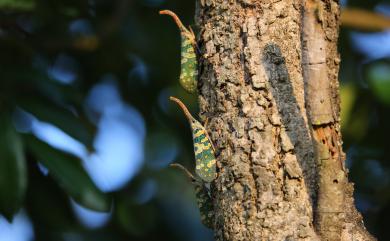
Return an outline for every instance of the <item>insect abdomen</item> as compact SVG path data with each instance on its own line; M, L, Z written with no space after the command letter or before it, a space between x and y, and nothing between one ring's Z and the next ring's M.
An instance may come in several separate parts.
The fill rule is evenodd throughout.
M209 228L213 229L213 225L214 219L215 214L214 213L213 202L208 193L208 191L206 187L200 183L201 184L197 183L195 185L195 190L197 202L200 212L201 220L204 225Z

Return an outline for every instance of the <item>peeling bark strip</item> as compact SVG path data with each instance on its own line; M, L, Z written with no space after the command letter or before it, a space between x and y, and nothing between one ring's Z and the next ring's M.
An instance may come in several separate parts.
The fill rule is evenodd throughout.
M341 147L341 140L338 121L339 106L337 77L339 61L337 51L338 6L336 1L326 0L318 3L324 13L314 11L310 16L301 14L304 6L300 0L279 1L239 0L232 1L218 0L199 0L196 20L200 29L198 44L202 54L200 58L199 102L202 118L208 117L211 136L218 153L218 176L213 187L215 214L215 240L237 241L242 240L308 240L373 240L364 230L359 215L353 207L352 186L347 183L346 174L340 164L344 157ZM335 205L329 202L329 193L335 193ZM311 26L303 37L302 30L304 26ZM343 215L325 215L329 210ZM324 214L317 216L314 222L313 212ZM312 25L302 25L302 19ZM314 95L316 91L321 91L321 95ZM324 230L331 232L328 238ZM349 213L341 213L346 210L353 210ZM338 185L326 186L330 182ZM317 52L309 52L313 47ZM320 33L322 37L313 36ZM310 4L314 1L304 1Z
M347 172L344 167L345 155L342 149L342 141L339 122L339 115L338 72L340 59L337 50L339 15L339 7L336 1L330 0L306 0L303 7L302 50L302 67L305 85L306 106L311 126L318 168L318 193L317 204L315 208L315 227L322 240L375 240L365 230L361 216L357 211L354 205L352 184L348 184Z
M302 63L303 75L305 80L306 98L306 103L311 123L318 125L330 123L334 121L332 108L330 82L328 76L328 67L326 62L327 54L327 40L323 26L325 23L325 12L323 4L325 4L320 0L308 0L304 2L302 27Z
M315 149L318 168L318 189L317 204L315 208L315 227L320 236L325 240L340 240L340 237L345 217L344 208L344 190L346 182L346 177L341 159L342 152L341 147L337 142L339 136L333 124L335 119L339 117L333 115L331 97L331 90L330 80L335 81L332 76L328 76L328 66L326 61L329 55L338 56L336 52L329 51L328 47L337 46L337 29L329 29L334 37L328 40L325 33L328 22L328 18L331 13L325 10L325 3L320 0L309 0L304 2L303 10L302 35L302 67L305 86L306 107L312 128L313 142Z

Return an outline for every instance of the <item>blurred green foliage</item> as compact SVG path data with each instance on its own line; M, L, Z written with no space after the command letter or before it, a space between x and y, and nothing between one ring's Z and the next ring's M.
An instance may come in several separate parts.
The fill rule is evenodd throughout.
M117 240L212 240L212 233L201 225L191 186L183 175L166 167L172 161L183 163L193 170L191 134L182 114L168 104L168 95L179 96L196 114L196 99L182 91L178 84L180 60L180 34L171 20L158 15L159 9L170 9L176 12L186 25L193 24L195 2L174 0L116 0L112 1L98 0L58 1L1 0L0 5L0 179L0 212L9 219L21 208L25 210L33 224L36 240ZM351 179L356 183L356 203L363 214L369 230L383 240L390 240L390 231L386 229L387 218L390 213L389 147L390 121L390 69L389 56L371 60L355 46L351 34L355 29L341 29L340 45L342 63L340 72L342 105L342 127ZM107 75L112 76L123 100L140 112L145 122L147 133L145 143L143 168L125 186L118 190L105 193L99 190L83 167L83 161L71 154L55 148L34 136L23 112L28 112L38 120L49 123L59 128L84 145L91 154L95 151L94 144L98 130L97 120L102 118L85 104L91 90L97 83L101 83ZM76 202L89 209L111 211L107 225L92 229L88 228L78 219L69 197ZM372 10L380 1L355 1L348 1L348 5ZM38 163L46 167L50 175L43 175Z
M388 124L390 120L390 61L390 55L385 46L389 46L390 42L388 32L363 32L355 29L341 28L339 46L342 61L339 78L341 83L340 89L342 113L342 131L345 150L347 155L347 165L350 171L349 176L351 181L355 183L355 202L358 208L363 214L366 227L380 240L390 240L390 232L386 227L386 220L390 212L390 144L389 140L390 128ZM371 11L380 11L388 15L390 6L384 1L348 1L348 6L361 8Z
M387 63L383 61L379 61L381 62L376 62L372 63L368 66L367 75L368 80L369 82L370 88L379 101L381 101L386 105L390 105L390 70L389 66L390 64L387 60Z
M32 0L0 0L0 6L2 9L15 10L20 11L27 10L31 10L34 8L35 2Z
M20 137L13 127L11 118L9 113L2 113L0 117L0 155L1 159L0 166L0 170L2 170L0 177L0 211L8 220L12 220L12 215L19 210L24 198L27 185L27 179L26 164L23 146Z

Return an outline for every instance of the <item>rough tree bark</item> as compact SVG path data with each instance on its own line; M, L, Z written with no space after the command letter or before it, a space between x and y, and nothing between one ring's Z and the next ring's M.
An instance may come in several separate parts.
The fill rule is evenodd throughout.
M333 0L262 0L198 0L196 21L200 30L198 41L201 53L200 64L199 98L201 117L209 119L208 129L218 151L218 177L213 186L213 195L216 212L215 225L215 240L365 240L375 240L365 229L360 215L354 207L353 186L347 179L347 171L344 165L345 156L342 150L339 120L338 71L340 59L337 50L339 11L338 2Z

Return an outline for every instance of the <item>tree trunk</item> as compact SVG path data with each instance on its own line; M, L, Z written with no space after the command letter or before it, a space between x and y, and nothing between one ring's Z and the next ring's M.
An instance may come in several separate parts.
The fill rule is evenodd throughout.
M212 193L216 213L215 222L215 240L311 240L375 240L364 228L361 216L354 207L353 186L347 179L347 171L344 166L345 155L342 150L339 122L338 70L340 61L337 51L339 8L337 1L330 0L304 1L200 0L198 4L196 21L200 29L198 44L201 52L200 61L199 101L202 118L209 120L208 129L218 153L218 177L214 184Z

